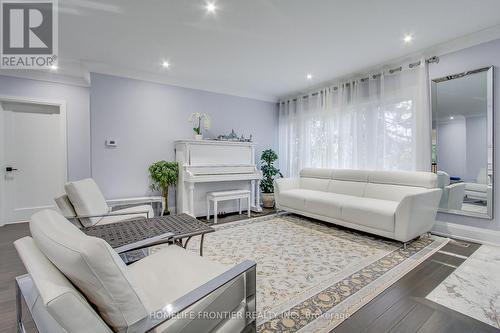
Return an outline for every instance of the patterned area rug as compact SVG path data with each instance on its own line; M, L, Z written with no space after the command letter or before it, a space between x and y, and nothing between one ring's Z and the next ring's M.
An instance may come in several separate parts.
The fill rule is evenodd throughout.
M328 332L381 292L433 253L446 244L447 239L435 237L420 239L411 243L406 250L399 243L327 225L308 219L290 215L257 218L214 226L217 232L205 235L204 256L208 259L222 263L234 265L246 259L254 260L257 264L257 322L259 332L293 331L310 332ZM187 248L198 253L199 239L193 239Z

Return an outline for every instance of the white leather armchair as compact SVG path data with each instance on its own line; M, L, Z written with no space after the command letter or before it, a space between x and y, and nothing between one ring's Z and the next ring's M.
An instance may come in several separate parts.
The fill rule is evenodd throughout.
M86 332L98 333L103 332L194 332L255 332L255 263L246 261L234 267L212 262L180 247L172 245L128 266L123 263L117 253L103 240L86 235L55 211L45 210L34 215L30 223L31 237L20 238L14 244L27 270L27 275L16 278L18 319L19 330L23 332L21 299L24 298L40 333L69 332L73 333Z
M140 205L118 210L113 210L104 197L98 186L93 179L88 178L82 180L66 183L65 188L66 194L56 198L55 201L59 209L64 216L69 219L76 219L85 227L113 223L136 218L151 218L155 216L151 205Z

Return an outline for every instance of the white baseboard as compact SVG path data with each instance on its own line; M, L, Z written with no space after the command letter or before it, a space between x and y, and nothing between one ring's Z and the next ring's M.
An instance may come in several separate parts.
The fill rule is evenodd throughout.
M28 223L30 221L15 221L11 222L0 222L0 227L10 224Z
M440 221L436 221L432 233L438 235L457 239L467 241L483 244L496 246L500 246L500 231L493 230L474 227L470 226L451 223Z

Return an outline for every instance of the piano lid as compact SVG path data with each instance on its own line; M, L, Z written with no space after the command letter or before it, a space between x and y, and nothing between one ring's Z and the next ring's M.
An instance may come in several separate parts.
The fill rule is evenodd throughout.
M176 147L177 153L183 153L183 165L196 166L246 166L255 166L255 143L245 142L230 142L210 140L192 141L186 140L181 141L176 141Z

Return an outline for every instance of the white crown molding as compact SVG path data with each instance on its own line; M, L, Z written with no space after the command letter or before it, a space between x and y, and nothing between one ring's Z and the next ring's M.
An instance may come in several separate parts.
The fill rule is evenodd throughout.
M120 67L112 65L94 62L84 62L85 66L89 72L94 73L126 78L144 81L166 85L182 88L195 90L230 96L238 97L267 102L277 102L278 100L276 96L257 94L252 93L242 94L240 92L227 90L213 89L206 89L205 87L194 84L188 85L184 85L174 82L173 83L169 77L162 73L157 73L135 70L130 68Z
M489 229L480 228L464 225L459 224L440 221L437 220L431 233L441 236L467 241L483 244L496 246L500 246L500 231Z
M32 71L28 72L24 71L8 70L10 71L0 71L0 76L4 76L23 79L28 79L32 80L49 82L54 83L79 86L85 87L89 87L90 85L88 81L81 77L70 76L66 75L56 74L42 72Z

